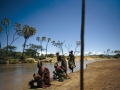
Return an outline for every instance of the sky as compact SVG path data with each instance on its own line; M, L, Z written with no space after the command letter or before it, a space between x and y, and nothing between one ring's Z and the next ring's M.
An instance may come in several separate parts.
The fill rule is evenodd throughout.
M28 45L31 43L36 45L40 45L38 41L36 41L36 37L40 37L44 36L47 38L51 38L51 41L56 41L60 40L61 41L65 41L63 47L64 53L69 51L68 50L65 46L71 45L70 50L75 50L76 45L76 41L80 41L81 21L82 0L0 0L0 22L3 18L7 18L10 19L11 23L9 27L10 32L9 37L9 44L11 43L13 35L15 31L13 27L14 23L19 23L23 26L24 25L28 25L32 27L36 28L36 34L28 39L27 44ZM92 52L97 54L102 53L108 49L110 49L110 51L119 50L120 50L120 21L120 0L85 0L85 29L85 46L84 51L85 53ZM25 38L21 37L15 41L12 45L17 47L17 51L21 51L21 53L23 48L22 46L24 42L24 39ZM4 31L0 36L0 39L2 47L5 47L7 43L6 35L5 32L5 28ZM48 52L51 53L56 53L57 51L56 47L49 43L48 46ZM46 43L47 42L43 42L43 47L45 47ZM79 46L76 51L80 51L81 46L80 48Z

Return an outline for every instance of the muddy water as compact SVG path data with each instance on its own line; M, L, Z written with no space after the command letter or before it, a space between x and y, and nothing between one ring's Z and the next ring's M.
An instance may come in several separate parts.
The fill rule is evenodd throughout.
M4 65L0 65L0 90L23 90L24 86L25 87L28 87L26 86L28 81L29 81L33 78L32 76L34 72L37 72L38 68L36 67L36 63L32 64L12 64ZM43 65L48 68L49 68L50 72L50 75L52 79L53 74L54 73L52 73L54 69L53 64L54 63L44 63ZM74 71L80 70L80 62L78 62L80 61L76 62L76 69L75 67ZM86 63L87 64L95 61L85 61L84 64L84 68L86 67ZM68 73L70 73L70 70L68 70ZM24 85L25 82L25 86Z

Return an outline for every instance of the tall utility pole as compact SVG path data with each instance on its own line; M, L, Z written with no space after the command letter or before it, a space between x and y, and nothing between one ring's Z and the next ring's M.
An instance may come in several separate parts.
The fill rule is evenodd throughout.
M81 66L80 71L80 90L84 90L84 73L83 69L84 65L84 28L85 24L84 26L85 22L85 0L82 0L82 16L81 21L82 19L81 24L81 59L80 68Z

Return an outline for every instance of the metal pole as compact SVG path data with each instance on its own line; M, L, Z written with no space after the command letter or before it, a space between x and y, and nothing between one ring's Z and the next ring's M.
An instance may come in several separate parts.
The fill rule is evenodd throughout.
M85 0L82 0L82 16L81 21L82 19L81 26L81 59L80 68L81 66L80 73L80 90L84 90L84 70L83 72L84 64L84 31L85 17Z

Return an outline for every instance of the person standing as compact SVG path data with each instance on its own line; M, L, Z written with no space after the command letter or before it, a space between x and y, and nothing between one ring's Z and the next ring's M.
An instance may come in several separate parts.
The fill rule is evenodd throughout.
M68 63L69 67L72 71L73 73L73 68L75 68L76 67L75 62L75 57L73 53L73 51L70 51L69 55L69 59Z

